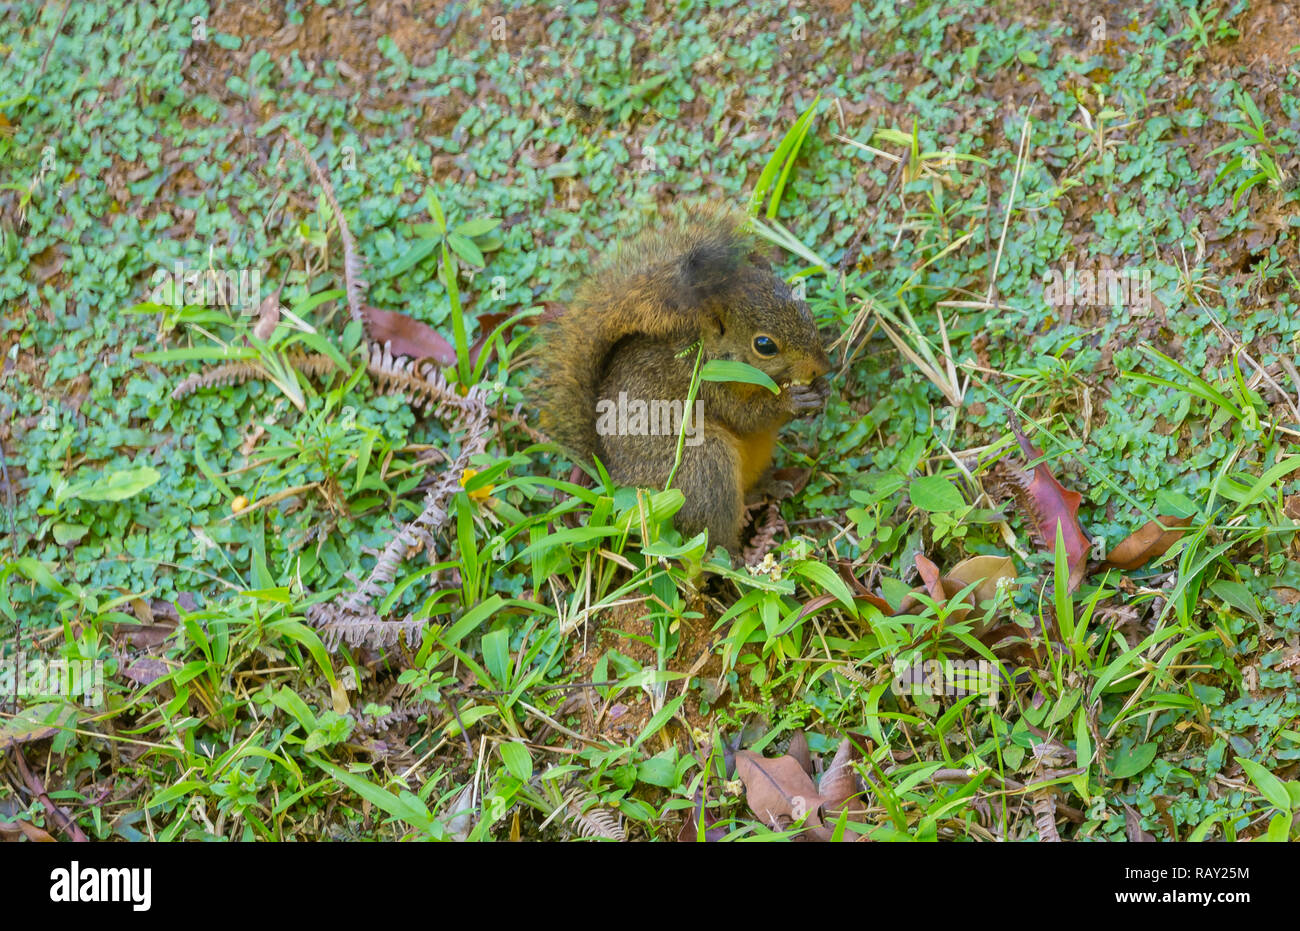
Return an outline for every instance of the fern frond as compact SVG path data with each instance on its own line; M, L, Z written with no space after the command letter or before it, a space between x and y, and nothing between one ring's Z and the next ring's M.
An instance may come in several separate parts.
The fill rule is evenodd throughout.
M582 837L590 838L597 837L622 842L627 840L626 833L622 825L622 817L611 809L599 807L596 799L579 786L565 795L566 815L564 821Z

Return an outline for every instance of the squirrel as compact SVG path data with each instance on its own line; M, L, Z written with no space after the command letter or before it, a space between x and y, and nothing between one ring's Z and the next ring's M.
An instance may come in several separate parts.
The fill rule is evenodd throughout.
M821 410L829 393L825 377L831 365L808 307L773 270L746 229L747 217L729 209L703 205L686 217L634 237L598 266L578 289L570 306L544 328L539 396L542 429L583 462L598 456L613 480L626 485L663 487L674 471L680 428L688 435L673 482L686 499L674 522L685 537L707 528L709 541L739 555L747 494L776 488L769 470L779 428L792 418ZM780 393L749 383L701 381L693 410L684 408L700 351L704 360L742 361L763 371L780 386Z

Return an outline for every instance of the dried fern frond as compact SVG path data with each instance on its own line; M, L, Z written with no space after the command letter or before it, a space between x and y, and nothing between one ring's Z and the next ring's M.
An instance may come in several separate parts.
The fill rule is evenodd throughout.
M375 648L394 646L404 633L408 644L417 643L425 622L419 620L385 621L370 610L352 611L344 603L313 606L316 610L309 609L309 616L320 631L322 639L328 649L335 650L342 641L354 647L365 644Z
M626 833L622 825L622 817L611 809L599 807L596 799L580 786L569 791L563 799L566 810L565 822L582 837L598 837L623 843L627 840Z
M1040 842L1060 842L1061 838L1057 830L1055 822L1056 816L1056 803L1055 794L1050 790L1044 790L1035 794L1032 804L1035 824L1038 830Z
M789 532L777 502L769 502L763 516L757 524L755 533L742 553L745 564L750 566L759 564L774 547L778 536Z
M362 302L369 283L362 277L366 266L357 253L355 242L328 177L303 143L288 130L283 129L285 136L294 144L321 186L338 224L344 260L345 288L351 319L364 322Z
M359 715L357 725L361 732L371 735L386 733L395 725L432 713L436 707L434 702L425 700L413 704L396 707L390 712L369 719Z
M184 379L171 393L172 400L181 400L203 388L218 387L255 380L271 380L271 374L258 362L231 362L209 367ZM288 365L310 377L319 378L335 368L335 363L328 355L315 353L291 353L284 358Z
M175 387L171 394L172 400L180 400L202 388L221 387L254 379L265 379L270 377L258 362L232 362L217 365L191 375L186 378Z
M394 355L388 342L382 345L371 343L367 370L380 394L403 396L417 409L431 409L434 416L443 416L449 407L464 410L463 398L450 387L434 363L427 361L418 362L403 356Z
M449 501L461 488L460 481L473 459L485 451L488 439L489 419L484 392L477 386L469 390L464 397L451 390L434 368L423 373L423 382L403 381L407 388L433 406L436 413L450 412L454 415L450 430L464 432L460 453L426 491L422 512L416 518L399 529L380 553L368 577L352 592L337 599L334 603L310 606L307 613L309 622L322 630L323 638L335 648L341 638L353 644L391 645L404 632L410 643L423 627L425 620L408 617L400 621L383 621L374 613L373 603L388 592L407 553L419 544L429 553L436 552L436 536L447 523ZM382 371L415 377L385 349L377 362Z

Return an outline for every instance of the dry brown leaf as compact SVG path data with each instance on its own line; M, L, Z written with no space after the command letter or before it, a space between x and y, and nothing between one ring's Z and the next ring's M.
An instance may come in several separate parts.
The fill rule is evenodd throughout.
M963 560L949 570L946 577L959 583L963 588L975 582L979 583L972 593L976 608L995 598L999 584L1017 577L1014 562L1010 557L990 555L981 555Z
M374 342L380 344L389 343L393 356L405 356L414 359L431 359L440 365L455 365L456 355L454 347L430 326L398 312L366 306L364 310L368 337Z
M19 828L29 841L37 843L53 843L57 842L53 836L43 829L35 825L23 820L18 820L17 823Z
M1163 555L1186 531L1191 522L1191 518L1161 515L1155 520L1149 521L1141 528L1115 546L1106 557L1105 564L1126 571L1132 570Z
M477 365L480 357L493 331L512 315L502 312L486 312L478 315L477 319L479 332L479 336L471 346L469 352L471 365ZM502 341L508 342L516 326L523 325L531 325L532 320L528 319L510 325L503 330L501 336ZM495 354L495 342L491 353Z
M806 831L813 839L828 840L831 833L821 822L820 809L823 802L817 788L798 760L789 755L768 759L748 750L740 750L735 753L736 772L745 785L747 804L754 814L775 830L786 830L795 822L803 820Z

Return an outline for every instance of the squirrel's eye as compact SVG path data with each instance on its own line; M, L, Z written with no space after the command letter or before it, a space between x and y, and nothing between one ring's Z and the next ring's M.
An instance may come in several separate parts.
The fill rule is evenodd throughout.
M754 338L753 343L754 351L761 356L770 357L776 355L778 351L777 344L770 337L761 335Z

